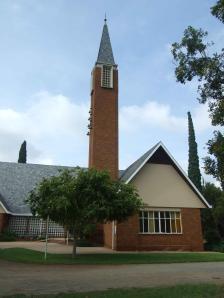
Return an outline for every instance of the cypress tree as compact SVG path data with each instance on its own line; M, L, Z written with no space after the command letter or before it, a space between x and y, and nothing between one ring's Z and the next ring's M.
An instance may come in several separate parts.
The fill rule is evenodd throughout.
M19 152L18 164L19 163L26 163L27 157L26 142L27 141L24 141L21 146Z
M190 112L188 112L188 134L189 132L188 139L189 150L188 163L188 176L197 188L201 191L202 188L201 183L201 175L199 165L199 159L197 149L197 144L195 138L195 133L193 123Z

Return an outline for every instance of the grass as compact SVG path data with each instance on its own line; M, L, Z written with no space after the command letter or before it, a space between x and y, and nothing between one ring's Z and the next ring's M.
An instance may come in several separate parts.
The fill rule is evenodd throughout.
M106 254L86 254L78 255L76 258L72 259L70 254L48 254L48 257L46 261L44 259L44 253L36 251L22 248L9 248L7 249L0 249L0 259L5 260L17 262L29 263L42 264L84 264L88 265L121 264L141 264L172 263L179 263L202 262L220 262L224 261L224 254L222 253L211 252L207 253L178 253L128 253Z
M115 298L113 297L120 298L172 298L223 298L224 296L224 285L203 284L198 285L181 285L170 287L143 288L125 289L108 290L106 291L96 292L76 293L64 294L38 295L30 296L20 295L9 296L7 297L16 298L32 297L39 298L37 297L46 298L51 298L55 297L66 298Z

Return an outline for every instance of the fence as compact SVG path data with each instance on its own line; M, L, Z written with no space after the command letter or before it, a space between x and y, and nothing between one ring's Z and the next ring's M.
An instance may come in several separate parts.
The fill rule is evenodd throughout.
M34 216L10 216L9 221L9 226L8 224L9 231L14 232L17 236L22 237L41 237L45 236L46 232L46 221ZM49 221L49 225L48 232L49 237L64 237L65 233L63 227L56 223L52 221Z

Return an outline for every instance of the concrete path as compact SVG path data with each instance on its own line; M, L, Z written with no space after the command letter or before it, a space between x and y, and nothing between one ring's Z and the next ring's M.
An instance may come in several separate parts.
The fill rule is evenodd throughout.
M56 293L76 291L80 292L85 291L104 290L110 288L146 287L166 285L172 285L190 283L206 283L211 282L224 284L224 263L209 263L167 264L131 265L116 265L112 266L104 265L100 266L70 265L35 265L14 263L0 260L0 290L1 295L17 294L21 293L30 294L39 294Z
M43 241L17 241L13 242L0 242L0 249L9 248L13 248L17 247L21 248L25 248L44 252L45 248L45 242ZM55 243L49 242L48 245L48 252L51 253L66 254L70 254L72 251L72 246L61 243ZM116 252L110 249L103 247L78 247L77 249L77 253L85 254L94 253L116 253Z

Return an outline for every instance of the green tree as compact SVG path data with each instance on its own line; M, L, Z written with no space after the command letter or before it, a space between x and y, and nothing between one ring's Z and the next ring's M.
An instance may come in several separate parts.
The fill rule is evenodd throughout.
M26 201L30 205L32 213L45 219L48 217L52 220L66 227L72 232L74 237L73 248L73 258L76 254L76 247L77 239L83 235L90 225L100 223L105 223L115 220L119 222L124 220L137 212L142 205L142 202L136 190L132 185L117 181L113 181L108 173L104 171L98 171L94 169L84 170L78 168L74 170L65 170L59 173L59 175L43 179L41 183L32 191Z
M222 22L224 23L224 0L220 0L218 2L217 0L216 6L215 4L212 8L211 6L211 13L216 17Z
M195 137L195 133L192 118L190 112L188 112L188 143L189 147L188 166L188 176L194 184L200 191L201 189L201 175L200 171L198 154L197 149L197 145Z
M175 42L172 46L172 53L176 64L175 73L177 81L184 84L188 81L192 81L194 78L198 80L199 103L208 103L209 113L213 125L224 125L224 48L219 52L212 53L211 46L213 46L213 42L208 43L206 40L208 33L201 29L196 29L191 26L189 26L184 32L182 39L179 43ZM215 158L207 157L204 159L206 172L220 181L223 191L224 189L222 168L223 166L223 160L224 148L221 139L222 133L214 132L215 137L208 142L208 152ZM211 9L211 13L224 23L224 0L219 0Z
M19 152L18 164L19 163L26 163L27 159L27 154L26 145L26 141L24 141L21 146Z
M218 131L214 131L214 137L213 139L208 141L207 146L208 144L208 151L210 155L214 156L213 158L211 157L205 157L204 160L204 165L205 171L206 173L211 175L220 182L223 192L224 190L224 137L222 133Z
M208 33L200 29L196 29L190 26L184 31L184 35L180 43L172 43L172 52L175 62L177 63L175 73L177 81L184 84L188 81L192 81L193 79L197 78L199 82L198 89L200 103L208 103L211 120L213 125L224 125L224 98L223 94L224 72L224 49L222 49L220 53L216 53L210 54L210 48L214 43L207 43L205 39Z
M220 241L220 237L224 238L224 194L222 190L214 185L213 183L206 183L202 191L204 196L208 202L212 205L212 209L203 209L202 212L202 222L203 232L204 236L208 243L213 244L211 243L216 243Z

